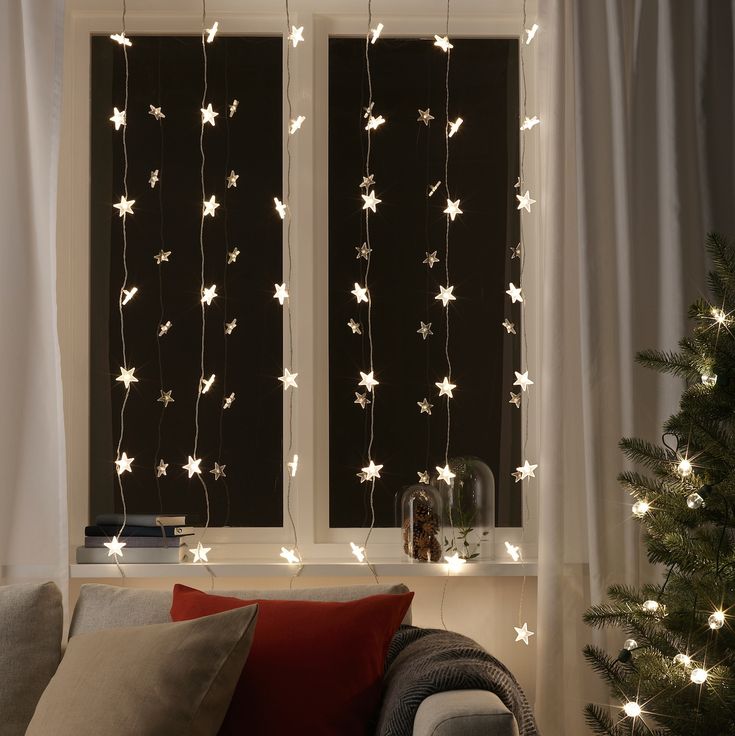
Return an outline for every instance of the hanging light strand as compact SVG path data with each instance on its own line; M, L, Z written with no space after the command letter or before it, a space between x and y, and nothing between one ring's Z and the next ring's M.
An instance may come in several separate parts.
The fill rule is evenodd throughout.
M123 171L123 200L128 204L127 208L123 208L122 203L119 209L123 246L122 253L123 275L123 282L118 299L118 307L120 323L120 335L123 367L122 376L126 377L131 374L126 372L128 368L127 349L125 331L125 320L123 307L124 295L128 289L127 236L127 217L128 211L132 212L130 205L128 186L128 175L127 120L122 125ZM116 451L116 473L123 514L123 520L117 535L119 539L127 524L127 506L124 487L123 475L126 470L130 472L130 461L125 452L121 453L125 430L125 415L127 404L130 394L130 380L124 380L124 395L120 410L120 427ZM127 114L129 91L129 74L128 43L122 43L125 73L124 114ZM122 31L122 37L126 38L126 26L127 2L123 0L121 21ZM118 562L117 557L122 555L121 549L118 554L113 554L114 561Z
M195 474L202 487L205 502L206 516L202 540L210 522L210 502L207 484L199 466L200 461L197 457L200 431L200 407L201 399L206 390L208 385L205 381L206 323L206 301L203 295L200 299L201 320L200 347L200 373L197 389L195 405L195 429L193 449L193 454L189 459L186 467L190 478ZM207 13L206 0L202 0L202 18L201 41L203 68L203 79L201 107L204 111L208 90L208 59L206 43L209 31L206 27L206 17ZM204 143L204 130L208 120L214 120L202 113L199 141L200 159L200 185L202 202L206 202L205 175L206 157ZM204 225L208 210L204 204L200 218L199 240L200 258L200 295L205 294L205 266Z
M368 544L375 526L376 517L375 510L375 484L377 475L373 470L375 466L372 454L374 441L375 413L377 398L375 387L368 383L366 393L372 393L372 400L370 405L369 438L367 453L368 467L372 470L362 472L368 474L367 480L370 484L369 495L370 523L363 545L364 559L377 583L378 579L376 570L367 555ZM371 172L372 134L376 128L372 126L374 105L371 63L370 57L371 53L372 0L368 0L367 5L368 20L365 41L365 64L368 87L368 103L365 116L368 122L365 126L367 138L367 147L365 153L364 174L366 182L371 182L373 177ZM367 292L368 335L370 378L374 377L374 351L372 313L372 296L369 286L369 279L372 262L372 246L370 230L370 214L375 205L370 206L368 198L363 206L365 221L365 233L367 249L367 258L364 287ZM365 196L374 199L374 192L368 185L365 189Z
M299 548L297 528L293 514L292 505L295 482L298 466L298 456L293 454L295 391L288 392L288 413L287 466L288 470L285 474L286 484L286 509L293 541L292 553L298 560L298 568L295 574L291 577L290 586L303 569L303 558ZM292 34L290 6L289 0L285 0L286 39L286 98L288 121L292 121L293 109L291 93L292 71L292 54L298 45L301 33L298 29ZM293 253L291 235L291 216L287 216L285 224L286 247L285 284L290 288L292 281ZM292 168L291 135L299 129L291 124L286 135L286 187L285 200L290 206ZM288 337L287 364L294 366L294 344L292 315L289 296L287 305L285 299L281 302L286 308L286 317ZM293 40L289 44L289 36Z
M157 429L157 444L154 456L153 476L156 484L160 513L164 512L161 488L161 477L165 472L166 465L160 458L162 445L163 425L168 402L164 381L164 374L162 348L162 338L168 333L168 326L163 332L165 315L163 266L164 262L160 255L155 259L159 262L157 270L159 303L159 319L156 328L156 341L160 396L158 400L161 404ZM158 193L159 225L159 254L163 254L165 250L164 228L163 191L164 163L164 145L163 118L159 116L153 116L159 130L159 160L155 180L152 173L150 182L157 187ZM161 40L159 38L157 48L157 103L161 106ZM168 392L168 399L172 394Z

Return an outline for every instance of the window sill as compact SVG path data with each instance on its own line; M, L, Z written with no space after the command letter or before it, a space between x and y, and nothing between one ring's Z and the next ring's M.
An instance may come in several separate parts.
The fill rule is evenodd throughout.
M207 564L195 563L161 564L120 564L126 578L170 578L223 577L278 577L289 578L295 573L295 567L285 563L264 560L251 562L231 561L218 561ZM537 564L535 560L517 563L493 561L474 562L464 565L460 571L451 573L450 577L532 577L537 575ZM384 577L447 577L447 568L445 564L427 564L388 559L375 561L374 566L378 575ZM306 562L298 577L371 577L371 572L365 563L330 561ZM121 572L115 564L75 564L70 564L70 577L80 579L121 578Z

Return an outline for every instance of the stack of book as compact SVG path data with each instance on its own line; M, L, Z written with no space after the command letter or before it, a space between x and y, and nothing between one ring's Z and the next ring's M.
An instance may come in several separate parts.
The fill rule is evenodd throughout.
M185 540L194 534L194 527L186 525L186 516L155 514L129 514L124 518L122 514L104 514L96 517L94 524L85 528L85 546L77 548L77 563L113 563L115 559L106 545L116 536L119 542L123 543L122 556L117 558L118 562L125 564L146 563L173 563L184 562L189 559L189 550Z

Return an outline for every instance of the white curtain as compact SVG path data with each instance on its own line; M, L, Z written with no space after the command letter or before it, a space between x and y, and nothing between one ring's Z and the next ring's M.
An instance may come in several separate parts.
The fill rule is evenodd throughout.
M537 711L544 736L576 736L588 733L581 712L586 701L606 702L607 694L580 654L585 642L601 643L614 652L622 648L623 632L595 633L580 620L586 605L604 599L606 587L613 582L637 583L658 573L648 568L629 498L616 484L616 474L627 466L616 445L623 434L658 440L663 420L675 410L682 385L674 379L660 377L635 365L635 352L646 347L674 348L686 331L687 304L706 291L704 241L708 229L735 237L733 77L733 4L728 0L707 2L672 0L540 0L538 51L542 156L538 193L543 271L543 345L539 363L542 439L540 466Z
M0 413L0 583L19 580L57 580L64 590L68 567L66 491L62 397L56 307L56 198L61 89L61 48L63 33L63 2L59 0L3 0L0 4L0 174L0 386L3 392Z

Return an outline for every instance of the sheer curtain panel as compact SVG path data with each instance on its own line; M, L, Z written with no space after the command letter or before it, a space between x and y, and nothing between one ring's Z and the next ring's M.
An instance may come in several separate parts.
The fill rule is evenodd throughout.
M59 0L3 0L0 4L0 118L4 124L0 141L0 310L0 383L2 390L0 416L0 584L22 580L57 580L64 590L68 566L66 476L64 450L63 415L56 305L56 217L57 161L60 116L61 48L63 33L63 2Z

